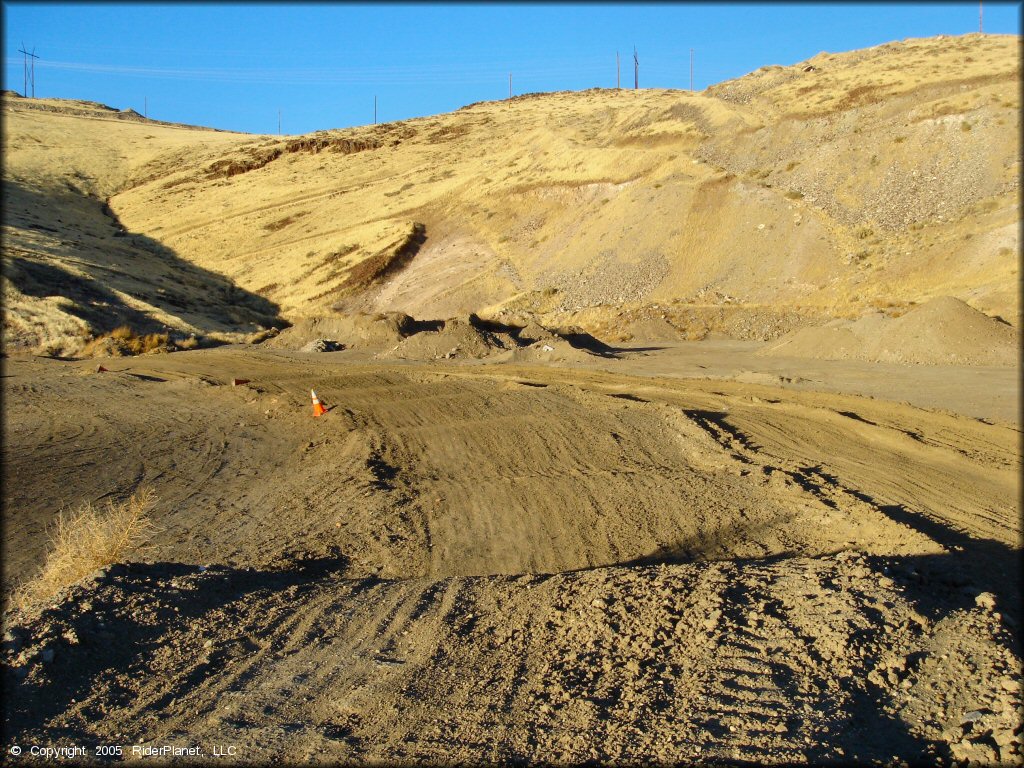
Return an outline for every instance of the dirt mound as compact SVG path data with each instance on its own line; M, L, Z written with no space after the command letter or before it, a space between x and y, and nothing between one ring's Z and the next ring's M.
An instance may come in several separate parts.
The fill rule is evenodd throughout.
M319 339L332 339L346 347L378 349L395 345L416 329L417 322L403 313L380 313L376 314L339 314L300 319L290 327L265 343L269 347L301 350Z
M1017 428L863 398L757 387L732 381L687 381L549 366L384 365L333 355L285 355L257 347L227 346L118 361L100 375L93 361L10 359L4 368L5 428L18 438L3 446L4 576L8 584L31 577L40 564L47 525L61 507L121 495L143 481L157 492L152 545L29 610L4 616L5 752L15 744L120 743L137 746L237 743L239 762L395 763L416 762L675 763L744 761L750 763L936 762L953 754L991 764L1016 760L1020 697L1019 434ZM319 419L310 414L311 387L329 410ZM60 419L40 418L40 403L60 403ZM468 317L452 329L481 331Z
M820 327L800 329L788 334L761 353L768 356L788 356L824 359L861 359L871 361L945 365L1015 366L1018 362L1019 332L1014 328L979 312L960 300L949 296L934 299L894 319L877 312L854 321L837 320Z
M880 764L899 754L914 764L950 764L939 756L1015 765L1020 702L1013 634L1001 621L991 594L964 595L922 558L879 560L847 552L816 558L598 568L554 575L426 580L352 580L311 569L280 572L161 563L114 566L73 589L44 614L17 616L1 654L7 670L4 717L11 744L69 732L85 743L125 743L125 751L165 745L238 743L240 764L290 763L307 754L326 764L480 763L497 754L515 754L518 762L549 764Z
M526 325L519 328L516 338L522 344L528 345L538 342L550 342L558 339L557 335L552 331L544 327L535 321L531 319Z
M677 341L685 337L679 329L663 318L642 318L625 325L622 330L623 334L631 340L644 342L663 341Z
M516 346L514 340L507 334L495 333L480 327L478 319L473 316L445 320L441 329L423 331L407 337L392 348L377 355L378 359L400 359L423 360L465 358L477 359L486 358Z

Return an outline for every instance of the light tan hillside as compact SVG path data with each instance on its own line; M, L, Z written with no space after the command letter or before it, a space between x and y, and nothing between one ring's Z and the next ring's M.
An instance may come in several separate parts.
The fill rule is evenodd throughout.
M968 35L907 41L844 54L822 54L800 64L768 67L700 93L664 90L563 92L471 105L451 114L295 137L242 136L109 121L89 139L100 147L88 163L68 157L53 165L25 147L35 138L76 154L45 120L69 125L86 118L46 115L7 99L5 176L58 177L72 167L112 194L110 206L122 223L189 267L227 276L239 289L275 303L288 320L340 310L401 311L419 318L445 318L468 313L522 322L534 316L547 326L575 324L609 338L650 335L699 337L711 329L748 337L772 338L805 323L891 310L949 295L1018 326L1019 37Z
M235 340L276 322L277 311L271 302L240 289L226 277L185 259L158 239L138 231L127 231L107 203L109 197L151 175L161 176L177 166L220 156L227 147L252 140L249 136L149 121L131 111L119 112L95 103L49 99L26 100L6 92L3 103L3 284L5 349L29 348L42 353L73 354L93 335L126 324L139 331L171 330L178 339L194 334Z

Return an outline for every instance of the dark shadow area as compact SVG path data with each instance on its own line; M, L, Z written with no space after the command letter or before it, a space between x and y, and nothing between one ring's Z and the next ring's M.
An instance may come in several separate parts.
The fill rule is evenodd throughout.
M264 297L240 288L225 277L181 259L173 250L146 235L127 233L106 202L86 195L71 185L48 191L33 189L17 181L3 182L3 223L15 229L40 230L58 235L59 242L26 243L31 249L19 247L18 236L8 234L3 273L19 291L33 297L63 297L70 300L63 310L87 322L95 333L104 333L126 324L138 333L154 333L165 329L161 323L125 303L117 293L127 294L208 332L254 332L269 327L284 328L288 324L279 317L279 306ZM72 263L80 275L63 266Z
M440 320L417 320L407 315L402 317L398 329L403 336L409 336L424 332L436 332L441 331L444 327L446 321Z
M729 448L725 438L736 442L746 449L757 452L759 446L750 441L746 435L727 421L728 414L724 412L695 409L683 410L687 416L724 447Z
M839 415L873 426L878 426L877 423L864 418L857 414L853 412L849 411L836 411Z
M641 403L646 403L650 401L629 393L610 393L608 396L613 398L631 401Z
M994 541L974 539L948 529L942 534L931 520L929 530L936 531L945 541L959 542L951 552L933 555L893 556L865 556L865 563L880 578L887 575L899 585L902 596L917 611L935 623L957 612L976 608L975 597L982 591L994 593L1007 630L993 638L1019 657L1021 650L1018 630L1020 597L1021 552ZM869 594L860 608L877 616L869 628L855 631L857 643L870 649L866 655L848 657L854 670L841 711L827 696L813 701L814 711L831 713L832 717L822 718L828 730L813 735L815 746L807 745L806 758L815 765L889 764L895 756L911 765L935 765L937 759L951 760L951 753L945 741L925 739L911 731L910 725L885 710L891 703L892 691L869 681L867 676L879 659L892 649L884 616L873 609L875 602ZM725 558L717 551L720 544L741 531L735 528L682 542L615 565L649 567L665 564L729 561L739 569L779 564L798 556L810 558L833 557L835 552L801 555L786 553L760 558ZM752 604L765 603L761 614L785 621L791 608L773 599L764 579L744 579L733 576L725 589L722 609L731 628L723 643L757 630L747 626ZM806 689L790 669L805 663L798 658L785 665L781 656L778 664L772 664L771 680L784 694L776 712L767 716L771 724L784 723L792 730L802 723L802 714L791 705L814 695L814 689ZM701 724L710 734L729 741L729 734L717 719ZM926 653L912 649L907 657L908 675L922 663ZM806 653L816 654L813 638L806 638ZM902 518L912 526L918 516L906 512ZM743 529L744 537L756 536L756 530ZM744 760L722 764L747 765ZM842 711L845 717L837 719L833 715ZM841 746L842 756L834 749Z
M168 562L113 565L88 588L89 609L84 608L74 598L44 612L44 620L55 620L74 631L80 642L74 647L58 644L54 658L26 680L9 666L4 668L4 745L18 742L23 731L38 732L50 719L70 709L99 690L105 691L101 707L125 705L133 695L132 690L106 688L96 685L107 671L137 670L138 674L147 674L147 659L160 649L167 632L190 623L246 597L262 593L269 596L289 587L297 588L296 595L316 587L319 579L337 578L347 565L347 558L340 556L292 560L284 570L259 570L221 566L207 567ZM191 674L195 685L221 670L229 660L254 649L239 648L236 640L211 647ZM91 733L51 728L46 731L49 737L90 739ZM121 603L126 593L145 603L145 612L123 610ZM24 630L13 626L8 635L23 638ZM84 713L88 719L101 719L102 711ZM142 722L132 739L145 735ZM167 700L157 702L157 707L169 705L172 694L168 693ZM376 582L372 579L358 580L364 588Z

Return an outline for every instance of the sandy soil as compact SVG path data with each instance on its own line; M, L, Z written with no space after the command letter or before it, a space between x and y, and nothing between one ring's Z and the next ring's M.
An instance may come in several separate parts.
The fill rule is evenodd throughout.
M962 415L927 375L916 381L922 396L944 402L944 411L810 388L736 380L754 351L734 350L733 378L693 379L679 349L635 351L588 366L446 361L384 363L359 354L227 347L114 361L100 374L92 362L13 358L5 361L4 576L8 584L39 567L44 527L62 505L124 495L143 483L157 488L158 548L129 564L110 568L37 609L8 616L4 646L6 747L14 742L239 745L238 760L670 761L704 759L789 762L981 759L1019 761L1019 423ZM828 386L839 390L868 363L819 361ZM331 410L315 420L307 400L312 386ZM908 385L931 366L902 366ZM724 370L730 353L722 345L715 354Z
M659 90L538 94L468 106L447 115L291 137L253 136L158 123L93 103L3 97L3 590L39 572L48 528L62 510L155 489L154 541L42 603L4 612L4 755L15 745L161 747L235 748L225 762L848 763L1022 763L1019 275L1020 37L1002 34L910 40L763 69L699 93ZM121 324L197 350L126 358L77 359ZM312 418L311 387L329 410Z

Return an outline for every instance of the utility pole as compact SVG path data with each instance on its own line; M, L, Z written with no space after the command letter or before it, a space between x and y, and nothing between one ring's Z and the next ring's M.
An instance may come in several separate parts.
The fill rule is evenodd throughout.
M693 84L693 62L694 50L692 47L690 50L690 89L691 93L694 89Z
M979 33L983 33L983 0L979 0Z
M29 93L29 88L31 85L31 90L32 98L34 98L34 65L35 59L39 58L34 52L34 46L31 53L25 50L24 42L19 52L23 52L23 73L24 77L23 88L23 96L28 97ZM31 64L28 63L31 58Z
M634 46L634 90L638 89L638 58L636 49Z
M620 88L620 56L618 50L616 53L616 66L617 70L616 89L619 90Z

